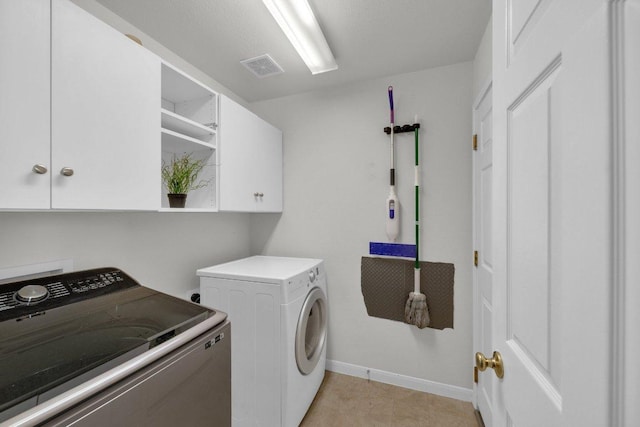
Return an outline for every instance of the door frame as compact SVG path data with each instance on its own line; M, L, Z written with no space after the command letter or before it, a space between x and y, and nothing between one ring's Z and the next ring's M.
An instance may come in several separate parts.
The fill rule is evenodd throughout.
M472 275L472 298L473 304L472 325L472 347L473 351L470 357L471 366L475 368L475 361L474 354L481 346L480 340L481 334L480 327L481 303L478 285L478 270L474 265ZM472 105L472 137L477 133L478 119L478 109L493 86L493 81L491 76L482 84L479 92ZM478 249L477 238L478 240L478 229L476 225L476 219L479 214L476 210L476 198L477 198L475 182L472 180L472 245L474 251ZM474 381L472 385L473 390L472 399L472 403L478 414L479 413L477 383ZM478 160L474 153L472 157L472 179L475 179L475 172ZM490 103L493 104L493 99ZM474 260L471 260L472 265Z
M613 313L612 348L612 426L628 427L640 425L640 408L636 405L640 398L640 367L634 361L640 351L640 292L637 285L640 281L640 264L633 260L640 255L640 187L640 124L637 119L640 114L640 20L640 0L625 0L618 2L611 0L610 24L611 52L612 121L613 179L613 254L614 264L612 294Z

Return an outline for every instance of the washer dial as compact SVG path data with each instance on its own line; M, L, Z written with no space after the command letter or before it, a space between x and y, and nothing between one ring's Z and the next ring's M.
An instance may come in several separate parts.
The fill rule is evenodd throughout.
M46 287L39 285L28 285L21 288L15 295L15 299L20 302L26 303L28 305L45 300L48 297L49 293Z

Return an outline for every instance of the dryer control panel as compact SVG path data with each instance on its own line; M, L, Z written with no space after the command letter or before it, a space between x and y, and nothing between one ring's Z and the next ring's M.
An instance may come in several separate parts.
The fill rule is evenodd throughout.
M319 264L287 280L286 285L282 289L282 303L286 304L299 298L306 295L312 287L322 286L323 282L325 280L323 264Z

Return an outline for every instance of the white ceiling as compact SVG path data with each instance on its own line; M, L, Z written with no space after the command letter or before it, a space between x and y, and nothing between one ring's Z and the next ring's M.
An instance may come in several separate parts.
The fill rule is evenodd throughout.
M298 55L260 0L96 0L249 102L279 97L358 81L414 71L472 60L491 14L491 0L309 0L339 66L338 70L313 76ZM284 74L258 79L240 64L241 60L261 55L267 53L285 69Z

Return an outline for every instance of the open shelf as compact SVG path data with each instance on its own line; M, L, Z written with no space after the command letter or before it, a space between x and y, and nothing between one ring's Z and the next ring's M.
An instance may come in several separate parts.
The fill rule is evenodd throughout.
M210 208L162 208L157 211L162 212L175 212L179 213L190 212L218 212L218 209Z
M157 212L181 212L179 213L186 212L218 212L218 209L210 208L211 209L201 208L161 208L157 210L159 211Z
M194 138L208 138L216 134L215 130L211 128L161 107L161 112L162 116L161 121L163 128L175 131Z
M201 140L184 135L162 127L161 132L162 150L175 153L179 153L203 150L213 150L216 148L214 144L201 141Z

